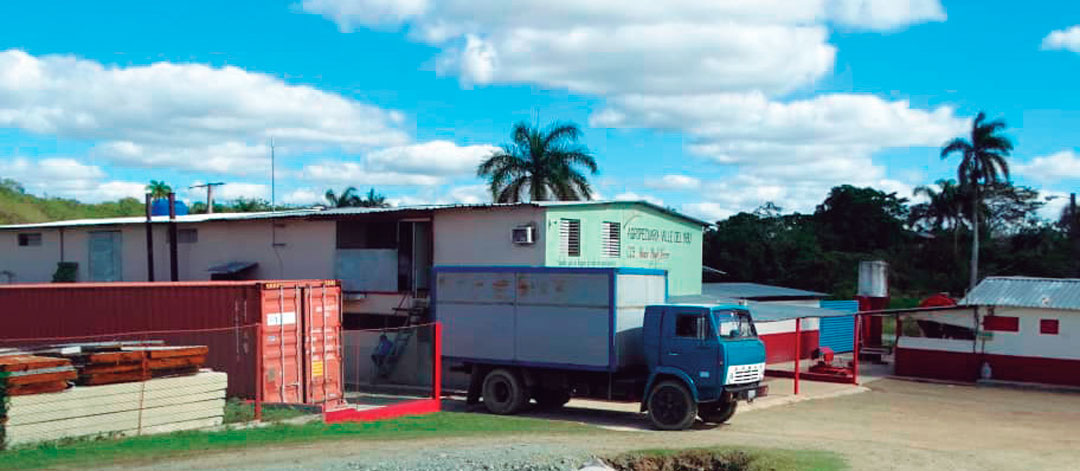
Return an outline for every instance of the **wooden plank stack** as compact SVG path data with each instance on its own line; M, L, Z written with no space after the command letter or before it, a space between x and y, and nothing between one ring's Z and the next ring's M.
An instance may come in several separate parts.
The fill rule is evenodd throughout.
M42 441L81 436L150 434L220 425L223 421L227 380L227 374L200 369L209 351L206 346L166 346L158 341L71 344L40 348L31 353L11 351L0 352L0 448Z
M202 370L193 375L151 379L145 381L93 386L78 386L61 392L10 397L6 399L4 423L0 435L7 447L30 443L78 436L133 435L159 433L208 427L223 424L227 378L225 373Z
M17 353L0 355L0 400L4 397L62 391L68 387L68 381L76 378L76 370L69 359L48 357Z
M118 348L82 348L76 353L65 354L78 368L78 385L101 385L127 382L144 381L157 377L194 374L205 362L209 347L203 346L126 346Z

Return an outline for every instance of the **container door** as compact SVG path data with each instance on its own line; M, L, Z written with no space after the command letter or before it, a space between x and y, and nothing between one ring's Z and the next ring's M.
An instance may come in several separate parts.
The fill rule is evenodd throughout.
M103 282L122 281L121 238L121 231L96 231L89 234L89 269L90 281Z
M669 308L665 313L662 327L663 331L660 364L680 369L693 379L700 392L708 391L714 388L724 369L719 363L719 349L706 311L699 309L689 309Z
M298 313L302 310L300 288L267 284L262 291L263 334L262 339L263 373L262 377L263 397L264 402L291 403L303 403L301 365L301 332Z
M339 286L323 286L304 287L305 367L305 403L335 405L342 401L342 390L341 327L341 299Z

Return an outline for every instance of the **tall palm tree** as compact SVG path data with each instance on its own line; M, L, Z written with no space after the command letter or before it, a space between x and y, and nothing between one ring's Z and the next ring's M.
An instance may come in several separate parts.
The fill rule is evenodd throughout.
M578 167L582 167L592 174L597 174L597 164L586 148L576 143L583 133L574 123L555 123L543 130L520 121L515 125L511 134L512 142L504 145L478 166L477 176L487 178L494 201L502 203L523 201L523 192L527 192L529 201L560 200L591 200L592 190L586 176Z
M980 111L973 122L970 139L955 138L944 145L941 151L941 158L945 159L954 153L960 153L961 159L958 169L958 178L962 189L969 190L972 198L972 208L971 212L973 235L970 275L970 288L974 288L978 280L979 246L979 214L981 206L981 188L986 185L1009 179L1009 170L1006 158L1012 151L1014 145L1009 138L998 133L1007 126L1003 120L986 121L986 114Z
M146 187L146 191L151 194L151 198L155 200L160 199L167 198L172 191L171 187L163 181L151 180L149 184Z
M354 187L350 186L343 191L338 196L332 189L328 189L323 196L330 205L330 206L338 208L360 206L360 198L357 193L358 190Z

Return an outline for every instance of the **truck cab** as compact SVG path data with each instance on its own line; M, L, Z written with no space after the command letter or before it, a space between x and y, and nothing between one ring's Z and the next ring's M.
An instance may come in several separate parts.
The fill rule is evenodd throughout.
M767 393L767 386L761 385L765 368L765 346L758 338L750 312L742 305L673 305L647 305L642 330L644 350L649 376L643 395L642 408L657 427L663 429L685 429L699 416L706 422L722 423L733 415L739 400L752 400Z

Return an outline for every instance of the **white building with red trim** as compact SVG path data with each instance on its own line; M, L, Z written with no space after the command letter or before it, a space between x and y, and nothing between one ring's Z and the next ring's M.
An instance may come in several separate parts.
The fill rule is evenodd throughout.
M896 354L896 375L961 381L994 380L1080 386L1080 279L1061 279L1014 277L991 277L984 280L953 308L922 311L907 315L919 324L922 337L903 336L898 339Z

